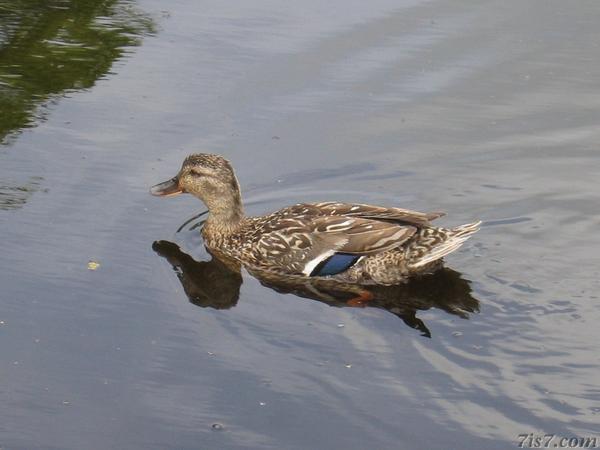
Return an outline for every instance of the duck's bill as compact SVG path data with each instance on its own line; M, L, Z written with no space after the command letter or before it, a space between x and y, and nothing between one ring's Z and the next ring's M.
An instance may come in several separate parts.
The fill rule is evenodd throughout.
M152 195L165 197L174 196L180 194L184 192L179 186L178 179L174 177L173 179L163 182L151 187L150 192Z

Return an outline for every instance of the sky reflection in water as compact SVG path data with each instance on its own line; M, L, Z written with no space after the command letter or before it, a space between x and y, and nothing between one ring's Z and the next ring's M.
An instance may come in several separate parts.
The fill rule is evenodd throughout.
M240 448L471 448L504 449L516 446L519 433L552 433L564 436L597 436L600 407L598 340L599 239L598 154L600 127L598 3L593 1L468 2L406 1L277 3L272 1L242 2L78 1L66 2L0 1L0 220L2 226L0 340L0 446L8 448L231 449ZM165 203L148 195L148 187L164 179L193 151L211 151L228 157L237 169L249 214L262 214L300 201L353 201L449 212L439 224L452 226L482 218L487 225L448 261L456 291L419 288L401 313L409 329L391 312L394 302L364 308L330 307L329 303L268 289L255 279L213 269L197 232L173 233L201 205L189 197ZM164 254L171 264L150 248L155 240L175 243ZM432 335L429 340L413 329L417 318ZM96 271L86 269L90 258L101 263ZM181 268L181 282L173 273L172 264Z

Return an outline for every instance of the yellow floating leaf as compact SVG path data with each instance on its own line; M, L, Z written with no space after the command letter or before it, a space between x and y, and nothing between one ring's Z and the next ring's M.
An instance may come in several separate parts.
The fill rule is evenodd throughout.
M90 270L95 270L99 268L100 266L101 265L97 262L93 261L89 261L87 267Z

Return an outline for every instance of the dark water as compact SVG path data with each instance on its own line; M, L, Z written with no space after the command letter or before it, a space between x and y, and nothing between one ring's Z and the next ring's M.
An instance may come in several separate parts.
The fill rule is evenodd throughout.
M466 2L278 2L32 1L0 2L0 219L2 225L0 339L0 449L205 449L256 448L282 449L517 448L519 434L575 436L600 438L599 270L600 191L598 187L600 127L600 4L594 1ZM209 262L196 230L175 231L203 207L194 198L158 199L148 196L148 187L173 175L186 153L203 150L223 154L234 162L251 214L260 214L298 201L347 200L449 212L440 222L449 226L483 218L485 227L447 262L452 270L374 307L353 308L269 289L250 276L238 277Z

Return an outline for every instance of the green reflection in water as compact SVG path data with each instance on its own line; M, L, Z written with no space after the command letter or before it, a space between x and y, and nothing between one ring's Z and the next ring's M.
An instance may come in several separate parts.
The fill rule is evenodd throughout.
M115 0L0 0L0 142L6 144L9 137L23 128L32 126L45 114L39 107L68 92L92 87L97 80L109 73L112 64L126 52L128 47L138 45L142 36L153 33L155 29L152 19L137 9L133 1Z
M0 210L15 210L23 207L31 195L39 190L43 190L41 187L42 177L30 177L29 181L23 184L19 185L4 182L0 179Z

